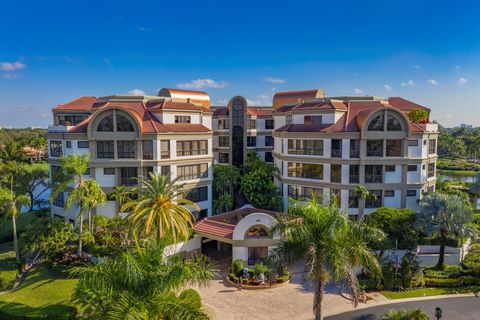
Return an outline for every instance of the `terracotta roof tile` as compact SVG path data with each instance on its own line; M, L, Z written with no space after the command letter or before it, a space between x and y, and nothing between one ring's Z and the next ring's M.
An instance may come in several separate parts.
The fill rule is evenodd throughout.
M235 228L235 225L217 221L205 218L195 224L193 228L194 231L197 232L211 235L224 238L232 239L233 232Z
M388 98L388 103L393 107L395 107L403 111L408 112L413 109L422 109L427 111L430 112L430 109L421 105L417 104L413 102L400 97L392 97Z
M76 110L89 111L93 109L98 100L96 97L92 96L83 96L71 101L64 104L61 104L53 108L53 110Z

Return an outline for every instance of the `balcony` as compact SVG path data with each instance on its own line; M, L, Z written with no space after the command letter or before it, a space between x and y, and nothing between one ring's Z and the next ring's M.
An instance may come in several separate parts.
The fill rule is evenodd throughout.
M48 132L51 133L65 133L69 131L74 126L56 125L49 125L48 128Z

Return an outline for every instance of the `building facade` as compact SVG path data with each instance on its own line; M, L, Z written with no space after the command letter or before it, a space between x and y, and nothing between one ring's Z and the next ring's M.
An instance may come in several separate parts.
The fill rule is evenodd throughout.
M276 181L284 197L284 208L288 208L288 198L301 199L309 198L314 194L326 200L335 195L340 207L352 215L367 214L382 206L404 208L418 209L418 202L424 192L435 190L437 150L438 126L427 121L420 124L409 122L408 113L413 109L421 109L430 113L429 109L399 97L385 99L377 97L326 97L324 90L311 90L306 91L278 93L274 96L274 161L279 171ZM359 184L364 185L374 197L362 200L353 190Z
M115 186L122 185L132 187L137 185L137 177L148 176L149 172L169 173L174 178L179 177L179 182L185 185L185 197L196 203L201 211L194 213L198 219L212 214L212 136L212 113L210 109L210 101L208 93L173 89L162 89L157 96L138 96L116 95L104 97L82 97L53 108L54 124L48 129L49 159L51 179L54 186L57 175L61 169L59 158L66 155L90 153L90 167L85 174L85 178L94 178L108 195ZM77 214L76 207L65 213L64 205L72 186L60 195L52 203L52 215L74 222ZM110 198L107 203L96 208L96 214L111 217L116 215L120 211L119 204Z
M213 146L214 162L218 164L228 164L238 166L243 164L249 151L255 151L261 159L267 162L273 162L273 158L272 154L274 145L273 132L274 126L272 112L274 108L268 107L248 106L246 99L240 96L236 96L231 99L227 106L219 107L213 107Z

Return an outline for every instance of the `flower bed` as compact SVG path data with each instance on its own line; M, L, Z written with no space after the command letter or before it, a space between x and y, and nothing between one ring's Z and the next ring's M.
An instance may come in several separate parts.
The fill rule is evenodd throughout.
M267 278L262 284L255 276L251 278L242 278L242 288L247 289L266 289L276 287L280 285L289 283L290 277L290 273L287 271L280 275L276 275L274 280L270 283ZM236 276L232 273L230 273L227 278L229 282L233 285L238 286L240 278Z
M290 278L290 272L286 271L286 267L282 267L277 270L270 269L262 263L257 263L253 269L248 269L244 264L243 260L238 259L231 262L231 272L226 279L234 285L238 286L241 277L242 288L250 289L263 288L269 288L273 286L277 286L284 283L288 283ZM272 282L268 278L269 275L273 277Z

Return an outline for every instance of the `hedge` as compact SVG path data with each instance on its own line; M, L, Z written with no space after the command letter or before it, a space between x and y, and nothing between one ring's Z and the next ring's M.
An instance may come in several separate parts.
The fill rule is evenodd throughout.
M202 306L201 301L201 297L199 293L193 289L190 288L185 290L180 293L179 298L188 300L191 304L192 305L199 309Z
M72 307L70 312L61 314L61 315L57 314L53 314L37 315L33 316L15 315L0 310L0 320L33 320L40 319L57 320L55 319L62 320L68 320L66 319L72 320L76 318L77 312L76 308Z
M463 264L467 269L471 270L474 275L479 276L480 276L480 244L476 244L472 245L464 259Z
M480 285L480 278L472 276L460 276L462 277L452 278L431 278L425 277L425 285L427 286L438 287L457 287L471 285Z

